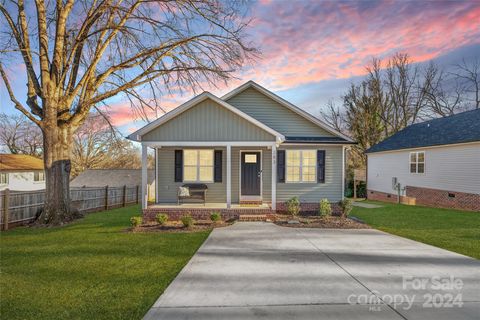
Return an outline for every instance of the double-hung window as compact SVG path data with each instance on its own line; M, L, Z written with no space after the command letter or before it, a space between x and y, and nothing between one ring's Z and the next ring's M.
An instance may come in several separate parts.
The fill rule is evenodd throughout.
M184 153L184 166L183 170L184 174L184 182L213 182L214 166L214 150L205 149L195 150L187 149L183 151Z
M45 176L44 171L35 171L34 174L34 181L37 182L41 182L45 180Z
M317 161L316 157L317 155L316 150L286 150L286 182L294 183L297 182L316 182L316 171Z
M8 184L8 173L0 173L0 185L4 185Z
M410 173L424 173L425 171L425 153L426 152L423 151L419 152L411 152L410 155Z

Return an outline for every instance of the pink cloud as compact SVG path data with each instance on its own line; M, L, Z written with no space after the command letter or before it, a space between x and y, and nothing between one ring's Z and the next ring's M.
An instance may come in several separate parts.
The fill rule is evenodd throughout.
M479 42L480 34L480 4L447 2L448 3L386 2L377 3L363 2L356 3L314 2L274 2L267 4L257 4L254 11L256 21L254 27L254 36L262 46L263 58L249 70L242 73L242 77L269 84L274 90L287 89L309 83L328 79L345 78L365 73L365 66L373 56L387 57L398 51L408 53L414 61L419 62L429 60L456 48L466 45Z

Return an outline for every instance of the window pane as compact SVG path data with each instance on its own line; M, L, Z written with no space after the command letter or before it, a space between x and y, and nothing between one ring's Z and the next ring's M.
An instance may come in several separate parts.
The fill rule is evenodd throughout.
M303 165L306 166L312 166L316 165L316 150L306 150L304 151L303 152Z
M315 167L303 167L302 170L302 181L311 182L315 182Z
M422 153L418 153L418 162L424 162L424 152L420 152Z
M416 161L416 153L411 153L410 156L410 161L411 163L415 163Z
M411 164L410 165L410 172L412 173L416 173L416 165L417 164L413 163Z
M302 169L302 181L307 182L315 182L316 180L315 176L316 171L314 166L304 166Z
M300 164L300 151L294 150L288 150L287 153L287 166L299 166Z
M197 151L195 150L184 150L184 157L183 162L184 160L184 165L197 165Z
M245 157L245 163L257 163L257 155L255 154L246 154Z
M200 150L199 152L199 156L200 160L199 161L199 165L204 166L213 166L213 150Z
M196 181L197 179L197 167L195 166L185 166L184 169L184 180L187 181Z
M424 168L425 170L424 165L425 167L424 163L419 163L418 166L418 173L424 173Z
M213 167L209 166L207 167L200 167L200 181L206 181L204 182L213 181Z
M287 181L292 182L296 182L300 181L300 167L287 167Z

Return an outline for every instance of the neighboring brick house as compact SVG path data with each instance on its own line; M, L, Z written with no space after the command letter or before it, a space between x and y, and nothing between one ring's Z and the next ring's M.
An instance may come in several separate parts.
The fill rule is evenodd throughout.
M399 132L367 150L367 180L368 198L374 200L396 202L399 194L402 202L406 201L426 206L451 208L480 211L480 108L450 116L412 125Z

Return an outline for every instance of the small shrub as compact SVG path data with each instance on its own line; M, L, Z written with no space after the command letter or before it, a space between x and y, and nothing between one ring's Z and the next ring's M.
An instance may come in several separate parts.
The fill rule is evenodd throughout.
M221 218L221 214L218 212L212 212L210 215L210 217L211 221L216 222L220 220Z
M300 201L298 197L292 197L292 198L286 201L287 212L293 216L299 215L298 214L300 210Z
M345 199L341 201L339 201L339 206L340 206L342 211L341 216L345 218L346 217L347 217L353 208L353 205L351 200L349 199Z
M322 199L320 202L319 211L319 215L322 216L330 216L332 212L332 210L330 202L329 203L328 199Z
M168 215L160 213L155 216L157 217L155 217L158 224L163 225L168 221Z
M188 228L194 225L194 220L191 216L190 214L187 214L181 217L181 221L184 227Z
M130 222L133 228L134 226L134 228L142 224L143 222L143 218L140 216L133 216L135 217L131 217Z

